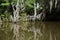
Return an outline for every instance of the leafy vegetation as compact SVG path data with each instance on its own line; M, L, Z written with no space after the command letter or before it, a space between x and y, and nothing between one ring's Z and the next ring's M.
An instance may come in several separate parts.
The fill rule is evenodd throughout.
M44 9L47 8L48 11L50 10L50 4L49 4L51 0L19 0L19 16L26 15L27 16L28 13L29 15L34 15L34 3L36 3L36 4L39 3L39 8L38 8L39 14ZM13 15L13 9L12 6L14 4L16 6L17 3L17 0L0 0L0 16L1 18L3 17L3 18L7 18L8 19L8 17L10 17L10 15ZM57 8L55 8L55 0L53 1L53 6L52 6L52 9L53 9L52 12L54 9L58 9L59 2L58 2ZM8 16L9 15L9 16Z

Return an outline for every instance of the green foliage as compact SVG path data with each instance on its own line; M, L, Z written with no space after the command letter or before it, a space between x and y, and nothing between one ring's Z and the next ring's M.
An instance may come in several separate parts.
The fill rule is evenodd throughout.
M26 6L31 7L29 8L33 8L35 0L26 0Z
M8 0L3 0L0 4L0 6L9 6L9 4Z
M9 6L9 3L1 3L1 6Z
M10 3L12 4L16 4L17 0L14 0Z
M13 9L9 7L13 6L12 5L12 4L16 4L17 2L17 0L1 0L0 3L0 11L1 15L0 16L6 18L10 17L9 16L12 12L13 11L7 11ZM43 0L24 0L24 3L26 4L23 4L24 6L22 6L23 7L19 9L23 9L23 8L25 5L25 7L26 9L22 11L25 12L20 14L21 17L26 16L28 16L26 15L28 11L28 14L31 13L32 16L34 13L34 4L36 1L40 3L39 11L40 10L44 9L43 8L42 4L43 2ZM23 0L19 0L20 4L19 2L19 7L21 7L21 2L22 3L21 1ZM6 10L7 12L7 13L5 12ZM21 13L21 10L20 11ZM10 12L10 14L9 13Z

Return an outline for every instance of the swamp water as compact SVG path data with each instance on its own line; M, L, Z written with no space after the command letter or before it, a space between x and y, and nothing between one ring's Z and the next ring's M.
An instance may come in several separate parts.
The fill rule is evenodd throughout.
M43 22L37 21L33 22L29 21L31 22L22 22L22 21L18 23L0 23L0 40L60 40L60 22Z

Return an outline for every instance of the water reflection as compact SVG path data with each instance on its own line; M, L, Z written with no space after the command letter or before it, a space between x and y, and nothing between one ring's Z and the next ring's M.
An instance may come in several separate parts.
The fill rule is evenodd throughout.
M15 24L13 23L12 25L13 29L12 27L13 31L13 35L14 33L13 38L12 40L19 40L19 27L21 27L17 24Z
M43 22L37 21L23 22L22 21L18 23L0 23L0 40L60 40L60 35L59 37L60 33L60 29L59 25L60 27L60 22Z
M52 38L52 33L50 31L50 40L54 40Z

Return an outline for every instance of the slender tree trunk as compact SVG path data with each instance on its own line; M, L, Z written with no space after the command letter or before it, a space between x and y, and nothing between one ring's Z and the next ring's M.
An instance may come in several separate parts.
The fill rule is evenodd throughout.
M53 0L50 0L50 14L53 6Z
M13 15L12 20L13 22L17 22L19 18L19 0L17 0L17 3L15 7L17 8L15 10L14 5L12 5L13 11Z
M57 0L55 0L55 9L57 6Z
M34 16L35 18L37 14L36 3L34 3Z

